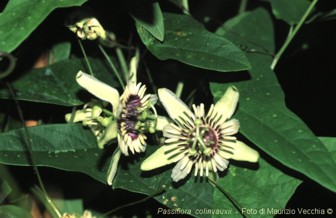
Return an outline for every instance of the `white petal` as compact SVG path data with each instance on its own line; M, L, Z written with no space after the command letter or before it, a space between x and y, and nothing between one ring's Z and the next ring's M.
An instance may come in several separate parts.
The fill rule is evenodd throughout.
M98 146L99 148L103 148L106 143L107 143L114 138L116 138L118 134L117 126L117 122L114 120L115 121L111 121L109 125L106 128L103 134L98 140Z
M239 98L239 93L236 87L234 86L230 86L220 100L215 104L214 108L214 112L219 114L221 117L220 123L224 122L232 116L236 108Z
M138 82L137 81L137 70L138 60L137 56L135 56L131 58L129 68L130 81L134 83Z
M257 162L259 158L259 153L242 142L240 141L235 141L237 142L227 143L225 145L231 148L230 151L232 154L228 152L223 151L219 151L219 153L223 158L228 159L233 159L239 161Z
M118 166L119 158L120 160L121 153L120 149L117 148L114 152L113 156L112 157L110 165L108 170L107 177L107 183L110 185L112 185L113 180L115 176Z
M238 120L236 119L231 119L231 120L224 122L221 126L221 133L226 136L229 135L233 135L237 133L239 129L240 125Z
M183 158L183 159L179 161L173 169L171 177L172 177L173 181L177 182L184 178L189 174L194 163L192 160L190 160L188 156L187 156Z
M159 98L170 117L174 120L179 118L180 117L187 121L192 122L191 118L194 119L194 115L190 110L174 93L169 90L165 88L160 88L158 91Z
M169 125L169 119L167 117L163 116L157 116L156 130L162 131L163 130L165 126Z
M77 74L76 79L79 85L81 86L98 98L111 103L114 112L118 109L119 103L119 94L117 90L110 86L100 81L94 77L81 71L80 70Z
M194 113L196 116L196 117L200 118L204 116L205 114L204 105L203 103L201 104L198 106L197 106L193 104L192 107L194 111Z
M160 167L168 165L177 161L181 159L181 157L180 155L176 155L179 157L169 158L169 155L166 154L166 146L161 146L160 148L156 150L156 151L143 161L140 168L142 169L140 170L147 171L152 170Z
M70 113L66 114L65 117L66 122L70 122L72 118L72 122L80 122L86 119L87 119L88 115L88 113L87 113L82 110L77 110L74 114Z
M227 168L229 161L220 156L221 155L215 154L213 157L219 170L222 171Z
M118 145L122 153L126 156L130 155L128 153L128 148L125 143L123 138L119 133L118 136Z

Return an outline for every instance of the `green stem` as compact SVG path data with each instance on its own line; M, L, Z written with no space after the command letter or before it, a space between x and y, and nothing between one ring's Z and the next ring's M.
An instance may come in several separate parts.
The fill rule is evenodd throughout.
M79 44L84 57L86 63L89 71L92 76L94 76L93 73L90 63L87 56L84 48L82 44L80 39L78 37L77 39Z
M48 211L50 212L51 216L57 218L62 217L61 213L60 212L56 206L48 196L44 194L42 190L39 187L35 186L31 189L31 190L35 197L39 198L38 199L43 205L47 210Z
M238 15L241 14L246 11L248 0L241 0L238 11Z
M127 65L127 63L123 54L122 50L118 47L116 47L116 52L120 65L122 71L124 76L124 80L127 81L128 81L129 77L128 73L129 71Z
M178 98L180 98L184 87L184 83L180 81L179 81L176 88L175 93Z
M144 64L145 69L148 79L149 83L150 83L153 90L156 95L158 96L157 87L154 82L153 78L150 71L149 71L148 67L145 62L143 62Z
M301 18L299 22L287 38L282 46L278 52L275 56L271 65L271 66L272 71L275 67L280 58L288 46L295 36L298 31L301 27L308 16L313 9L316 4L318 0L313 0L308 8L304 14Z
M239 204L229 193L225 191L223 187L222 187L217 183L209 177L208 176L208 180L225 195L228 199L241 214L244 218L246 218L246 215L242 213L242 208Z
M114 213L119 210L124 208L132 206L146 201L163 192L167 189L167 185L162 185L157 191L150 195L144 198L137 201L126 204L118 207L100 216L100 218L102 218Z
M118 71L114 65L112 61L104 49L101 45L98 45L99 48L108 62L110 66L115 74L119 82L123 89L125 88L125 85Z
M188 0L181 0L181 4L183 9L183 13L189 15L190 13L189 11L189 7Z
M46 199L47 199L48 203L53 207L55 212L57 213L58 217L61 217L61 214L57 209L53 203L48 196L48 194L43 183L38 169L34 159L32 150L32 146L31 142L32 142L30 134L26 125L24 125L24 129L25 135L24 139L26 143L27 149L30 159L31 164L36 175L41 191ZM23 113L19 104L15 96L15 94L12 88L9 83L6 83L11 96L14 101L15 102L19 117L22 123L24 124L24 118Z
M2 59L4 58L8 60L8 65L6 69L7 70L1 71L0 72L0 79L2 79L6 77L11 73L12 73L15 67L15 65L16 65L14 56L11 55L11 54L4 52L0 52L0 61L4 61Z

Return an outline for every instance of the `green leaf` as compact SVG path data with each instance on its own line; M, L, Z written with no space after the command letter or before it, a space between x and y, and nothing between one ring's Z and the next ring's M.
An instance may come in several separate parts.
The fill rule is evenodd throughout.
M146 1L130 1L130 3L131 3L129 8L130 12L129 12L138 25L146 29L151 35L157 39L157 40L162 41L164 40L164 25L162 12L160 6L158 2Z
M267 209L283 209L297 187L300 183L300 181L285 174L262 159L259 159L259 167L256 169L250 169L238 167L231 165L227 174L217 182L241 207L239 212L234 206L219 189L215 189L214 194L214 208L220 208L230 212L230 217L234 217L241 218L241 212L249 218L248 214L252 212L254 217L273 217L274 213L272 214L267 213ZM217 215L216 215L212 217L222 217Z
M334 137L319 137L319 139L325 146L330 153L333 160L334 160L334 161L336 165L336 138Z
M201 208L212 208L213 198L212 200L213 187L208 182L202 181L197 181L192 175L189 180L182 184L172 184L171 173L171 168L159 169L154 172L147 172L145 173L140 170L141 161L132 161L124 156L122 156L120 164L113 186L115 188L120 188L139 193L149 195L156 194L155 199L166 206L177 210L178 208L183 209L185 213L194 213L195 210ZM141 158L144 159L154 152L157 147L155 146L148 146L146 150L146 157ZM165 191L160 194L156 193L162 189L162 185L166 187ZM192 214L197 217L209 217L212 215L201 215L203 216ZM157 215L164 215L163 210Z
M272 20L270 14L265 9L261 8L257 8L256 10L249 12L244 13L238 16L221 26L215 32L220 35L228 35L233 38L232 42L234 42L238 45L242 47L248 53L256 53L263 54L267 56L272 56L275 48L274 43L274 32ZM241 26L241 22L247 22L248 19L251 25L249 27ZM256 28L252 25L257 25L259 28Z
M32 149L34 162L38 166L45 166L70 171L80 172L89 175L95 179L101 181L105 181L105 173L98 169L98 165L102 154L102 152L97 145L96 139L90 131L92 130L84 129L82 125L76 124L55 124L53 125L44 125L28 128ZM27 151L26 136L24 129L17 129L0 134L0 162L4 164L24 166L31 166L31 159Z
M58 62L45 68L31 70L18 79L13 82L12 85L18 100L22 100L69 106L84 104L83 99L79 98L81 88L77 83L75 77L79 70L86 71L86 65L84 61L80 59L72 59ZM97 78L114 87L118 87L119 86L114 77L107 66L106 62L102 61L99 59L89 59L91 65L94 73ZM0 89L0 98L6 99L10 99L11 97L7 89Z
M75 6L79 6L88 0L74 0L70 1L60 0L51 1L43 0L10 0L2 13L0 13L0 43L1 51L11 52L21 44L34 30L54 9L59 8L70 7Z
M249 62L243 52L228 40L223 37L208 31L198 22L188 15L180 15L168 13L164 13L165 31L165 40L161 42L153 37L146 29L139 25L137 25L137 30L143 42L152 53L158 58L162 60L172 59L177 60L189 65L201 68L224 72L245 70L250 68Z
M64 213L75 214L79 215L83 214L84 210L83 205L83 200L81 199L52 199L58 209Z
M11 192L12 190L12 189L8 183L8 182L4 180L1 177L0 191L1 195L0 196L0 204L4 203L3 202ZM4 176L2 175L1 175L2 177Z
M293 25L297 24L310 5L310 1L306 0L269 0L271 4L272 7L272 11L276 18L281 19L287 22L288 24Z
M55 63L60 61L69 59L70 55L71 47L71 43L69 42L61 42L63 43L59 43L53 46L51 50L52 50L52 57L53 59L51 63Z
M3 218L19 218L17 217L24 218L30 218L32 217L29 211L27 211L20 207L12 205L2 205L4 206L0 206L0 216Z
M132 161L128 158L122 157L120 164L113 186L115 188L120 188L139 193L150 195L157 194L163 185L167 188L162 194L156 195L155 199L170 208L175 209L180 208L186 213L190 212L194 217L211 217L212 214L204 212L204 209L211 210L214 214L219 211L231 211L230 217L236 214L235 208L218 189L212 187L208 181L198 179L192 175L183 183L176 184L172 185L171 172L171 168L173 164L169 167L156 170L153 172L141 172L140 167L141 161ZM251 207L255 208L262 207L276 207L283 208L286 203L296 188L300 181L285 174L265 161L260 160L258 169L250 169L238 167L231 165L228 173L217 182L229 193L244 207ZM155 146L148 146L144 159L155 150ZM162 210L160 214L165 213ZM272 174L272 178L268 177Z
M247 52L247 55L252 67L249 71L250 80L230 84L236 86L240 92L239 108L234 116L240 120L241 126L241 132L261 149L278 161L284 165L301 173L325 187L336 192L336 165L333 161L331 155L325 147L299 117L286 108L284 96L283 92L273 72L269 67L272 61L271 57L265 54ZM261 26L266 20L256 20L252 23L254 15L260 13L260 9L249 13L237 23L237 18L228 21L226 25L230 25L236 23L232 29L236 33L242 34L247 36L252 34L255 26ZM212 92L216 99L222 96L229 84L211 83L211 88ZM225 36L240 44L245 43L246 39L241 39L228 32ZM269 31L259 31L259 37L270 37L270 28Z

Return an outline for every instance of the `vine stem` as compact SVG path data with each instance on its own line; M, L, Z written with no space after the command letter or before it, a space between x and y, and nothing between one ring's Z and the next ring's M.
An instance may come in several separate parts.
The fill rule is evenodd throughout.
M84 57L86 63L89 71L92 77L93 75L94 77L93 73L90 63L87 56L84 48L82 44L80 39L78 37L77 39L79 44Z
M129 77L128 72L129 72L125 58L123 53L121 49L117 47L116 48L116 52L120 65L122 71L124 75L124 80L127 81L128 81Z
M32 150L32 146L31 142L32 142L30 134L26 125L23 125L25 134L24 140L25 139L28 152L28 153L30 157L30 161L37 178L40 187L42 192L48 203L57 215L59 217L63 216L62 215L49 197L44 185L40 174L37 166L34 159ZM7 81L6 84L11 96L15 103L18 113L20 119L23 124L24 124L24 116L18 101L15 96L15 94L11 86Z
M122 205L104 214L99 217L100 218L106 217L107 216L113 213L114 213L119 210L124 208L138 204L146 201L163 192L167 189L167 185L162 185L159 189L152 194L144 198L137 201Z
M225 191L223 187L222 187L217 183L209 177L208 176L208 180L217 188L223 193L234 206L241 214L244 218L246 218L246 215L242 213L242 208L239 204L229 193Z
M241 14L246 11L248 0L241 0L238 11L238 14Z
M189 15L190 14L189 9L189 5L188 0L182 0L181 3L183 9L183 13Z
M114 65L112 61L109 57L105 50L104 49L101 45L98 45L99 48L103 54L105 58L108 62L110 66L115 74L119 82L123 89L125 88L125 85L118 71Z
M280 58L288 46L295 36L298 31L301 27L308 16L318 1L319 0L313 0L308 8L304 14L301 18L299 22L291 32L290 30L290 32L284 43L278 52L274 57L273 61L271 65L271 68L273 71Z
M8 64L8 68L7 66L6 70L2 71L0 69L0 79L2 79L6 77L12 73L15 67L15 65L16 65L14 56L13 56L10 54L6 52L1 52L0 50L0 61L3 61L3 58L6 58L7 59L9 63Z
M180 81L177 83L177 86L175 92L176 95L179 99L181 97L184 86L184 82Z

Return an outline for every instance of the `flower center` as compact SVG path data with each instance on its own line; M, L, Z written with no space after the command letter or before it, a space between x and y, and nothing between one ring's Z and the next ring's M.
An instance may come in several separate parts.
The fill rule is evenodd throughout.
M118 120L118 128L126 131L126 133L130 136L132 140L136 140L139 136L139 132L136 127L138 120L139 113L138 108L141 107L141 100L139 96L137 95L130 95L126 101L125 103L126 107L122 111Z
M211 147L213 150L216 147L218 139L217 140L217 135L215 131L211 128L207 127L202 127L200 128L203 140L203 142L204 142L206 146Z
M141 101L140 96L136 95L130 95L126 102L126 112L128 117L134 117L136 118L139 114L138 110L136 109L139 107L141 107Z
M192 156L197 156L201 155L210 156L217 147L218 139L216 131L207 125L204 125L201 120L196 120L195 122L196 126L193 130L189 141L190 142L189 147L190 145L189 154Z

